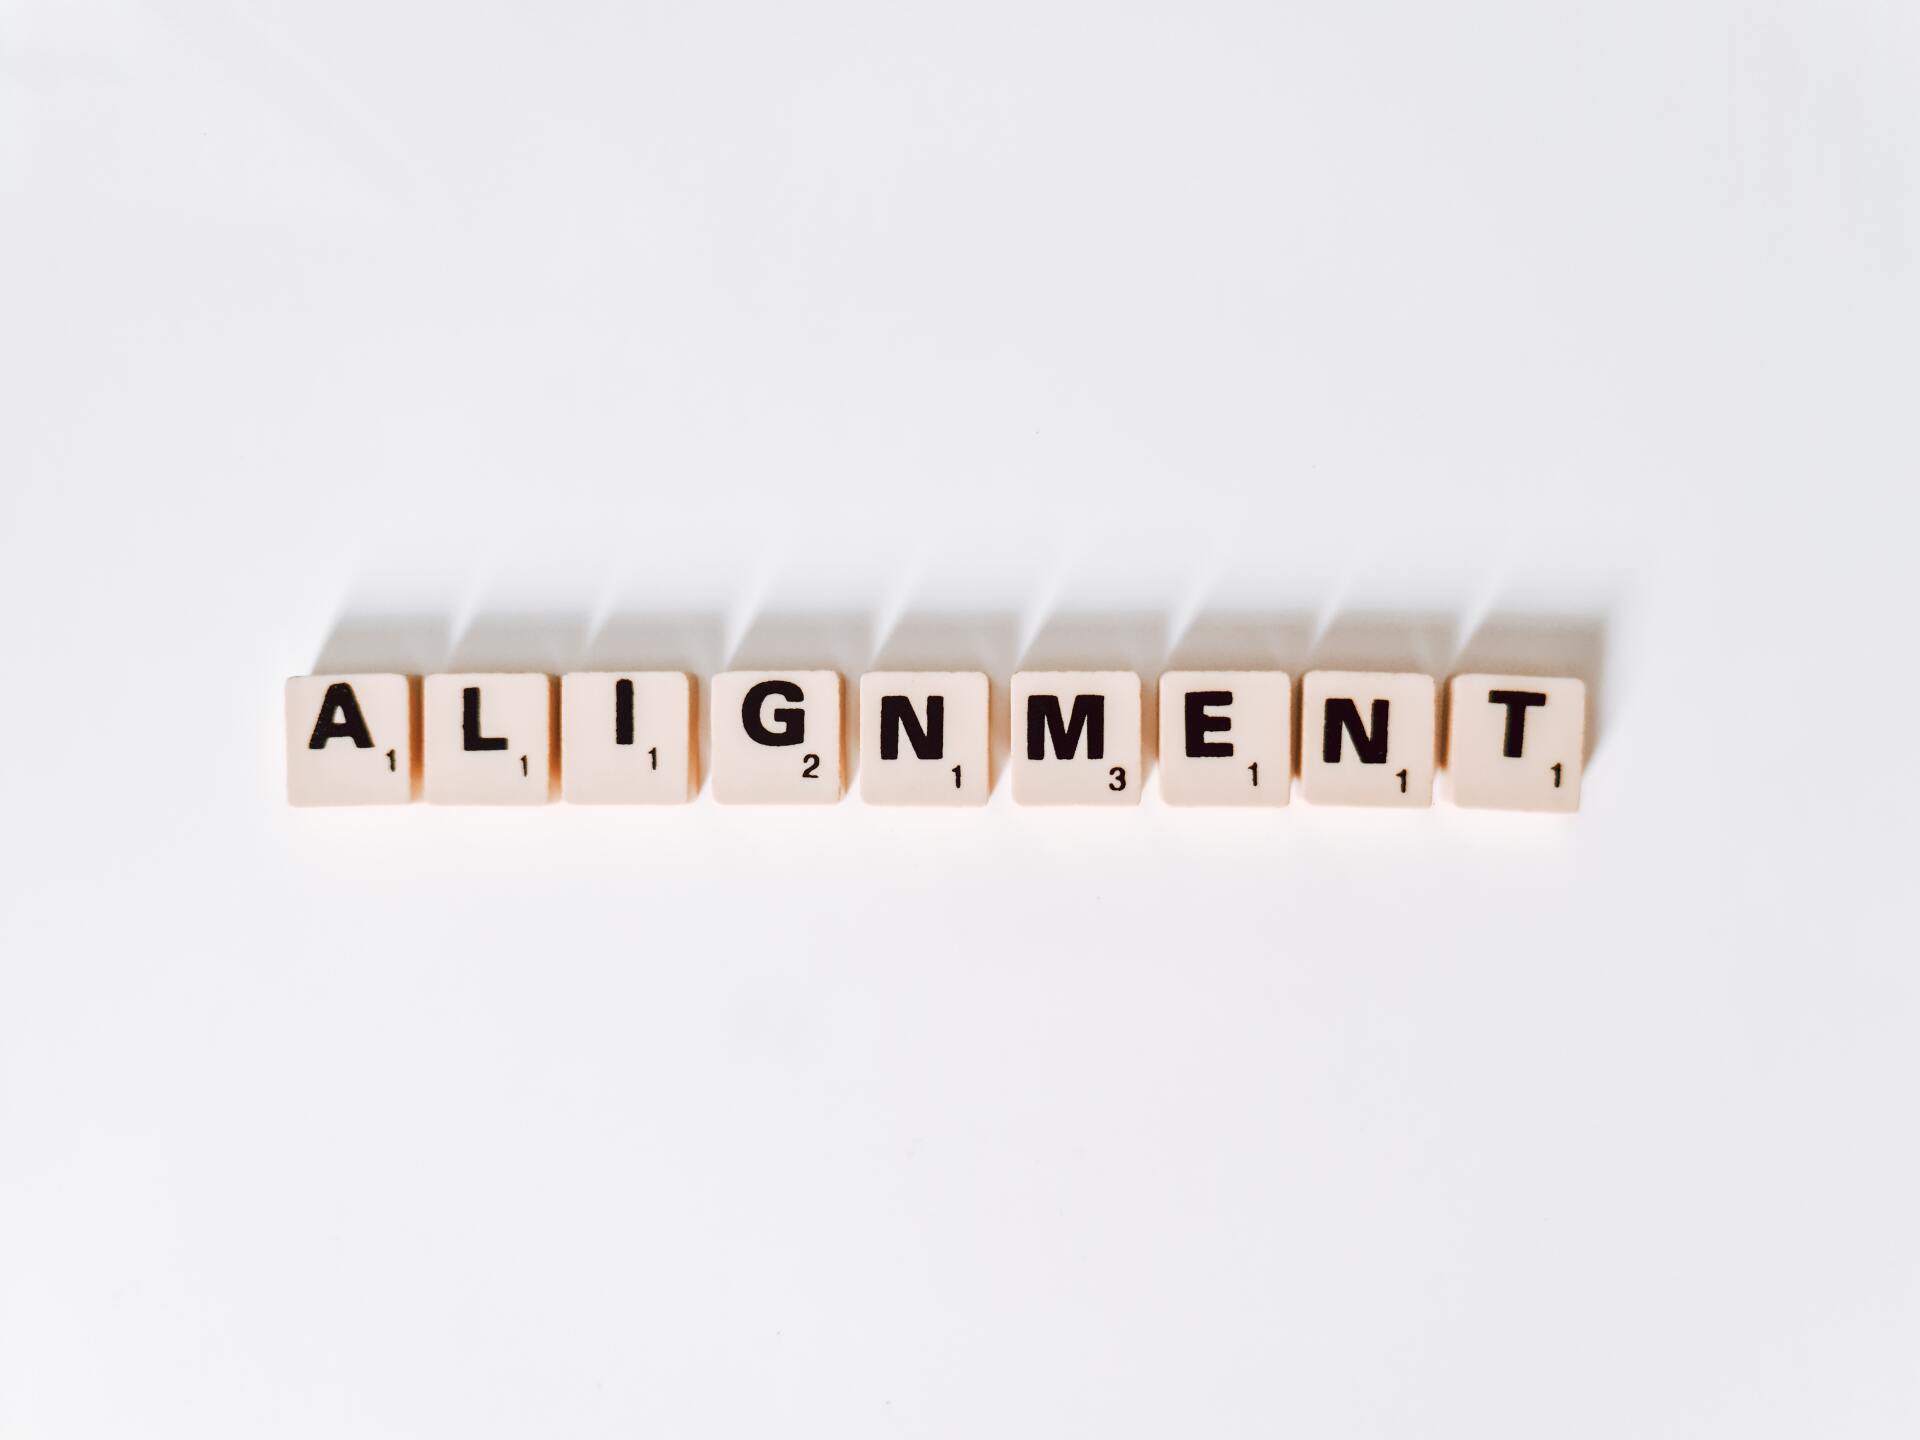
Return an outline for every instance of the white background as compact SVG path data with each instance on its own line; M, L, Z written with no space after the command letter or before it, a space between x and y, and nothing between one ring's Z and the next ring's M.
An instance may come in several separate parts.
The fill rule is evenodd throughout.
M1913 923L1920 9L1887 3L1170 3L130 4L5 0L0 48L0 1433L11 1436L1911 1436L1920 1424L1920 953ZM1524 649L1593 680L1598 734L1581 815L1564 820L1462 813L1016 811L1003 781L985 811L438 809L296 812L283 805L282 679L326 667L752 663L1061 662L1454 663Z

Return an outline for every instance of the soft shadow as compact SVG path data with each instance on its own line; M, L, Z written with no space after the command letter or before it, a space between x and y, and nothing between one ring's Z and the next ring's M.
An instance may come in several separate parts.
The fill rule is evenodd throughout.
M543 615L484 615L476 617L455 643L447 668L457 672L538 672L557 675L579 668L586 651L589 621L584 614L559 613Z
M1311 648L1315 631L1315 617L1307 612L1276 614L1225 611L1201 613L1172 645L1165 668L1169 670L1286 670L1297 679Z
M674 670L705 677L715 672L724 660L725 617L717 613L625 613L610 616L587 642L583 667L597 671L631 671Z
M448 617L436 615L348 615L337 620L311 667L314 674L399 673L419 676L444 669L452 647L452 627Z
M1453 652L1458 626L1454 617L1418 612L1356 611L1337 615L1311 643L1304 668L1319 670L1378 671L1401 673L1424 673L1443 680Z
M989 686L989 758L988 793L991 797L1007 767L1010 750L1008 679L1018 648L1019 616L1013 612L984 612L976 613L910 613L899 619L877 648L872 667L877 670L928 671L985 671Z
M786 670L831 669L854 678L867 667L875 645L875 621L870 614L847 612L780 612L758 615L747 628L726 663L726 669Z
M1067 612L1047 618L1019 660L1020 670L1134 670L1147 679L1157 675L1168 648L1168 619L1163 612Z
M1601 703L1608 623L1603 616L1518 617L1495 614L1487 619L1462 646L1451 668L1454 673L1505 673L1546 677L1569 676L1583 680L1586 690L1584 761L1590 761L1597 750L1605 712Z

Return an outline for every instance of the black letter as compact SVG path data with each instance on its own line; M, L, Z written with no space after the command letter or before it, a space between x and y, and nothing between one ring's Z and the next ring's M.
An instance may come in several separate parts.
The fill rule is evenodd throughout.
M481 733L480 708L480 692L478 687L468 686L463 689L463 748L467 751L493 751L506 749L508 743L506 737L484 737Z
M1323 761L1336 764L1341 758L1341 726L1345 727L1360 761L1366 764L1384 764L1388 756L1388 728L1389 700L1377 698L1371 702L1372 736L1362 725L1354 700L1343 698L1326 700L1323 739Z
M615 686L615 745L628 746L633 745L634 729L634 686L630 678L619 678Z
M760 744L771 746L791 746L803 743L805 711L798 708L783 707L772 711L773 718L784 727L779 730L770 730L761 719L761 708L770 696L794 702L804 702L804 692L798 686L786 681L771 680L757 683L748 690L742 706L742 723L750 739Z
M1231 756L1235 750L1231 741L1216 742L1205 739L1207 732L1229 730L1232 722L1226 717L1208 716L1207 707L1230 705L1233 701L1232 691L1189 691L1185 697L1185 755L1190 758Z
M1489 703L1506 706L1503 754L1508 758L1522 757L1525 716L1527 707L1546 704L1547 698L1544 693L1495 689L1488 694Z
M927 702L928 724L924 731L919 725L909 699L905 696L885 695L880 699L880 755L883 760L893 760L899 757L901 731L904 727L916 756L921 759L940 759L943 755L944 717L944 697L930 696Z
M351 686L344 682L334 682L327 690L309 742L309 749L322 750L331 739L340 737L351 738L357 748L372 748L373 743ZM339 719L332 718L337 709L339 713Z
M1056 754L1060 758L1073 758L1083 728L1088 738L1088 758L1098 760L1104 756L1104 697L1097 695L1075 696L1070 724L1063 721L1059 696L1035 694L1029 696L1027 722L1027 753L1031 760L1044 760L1046 741L1050 732Z

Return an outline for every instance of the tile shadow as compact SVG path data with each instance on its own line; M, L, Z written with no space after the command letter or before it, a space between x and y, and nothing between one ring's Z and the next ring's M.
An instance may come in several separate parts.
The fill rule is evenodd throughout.
M346 615L337 620L312 665L312 674L399 673L420 676L446 668L453 642L451 621L444 615Z
M1157 675L1168 648L1168 618L1163 612L1066 612L1047 618L1019 658L1019 670L1135 670L1147 679Z
M1318 670L1367 670L1430 674L1438 681L1444 679L1456 644L1458 624L1454 617L1423 612L1355 611L1336 615L1310 644L1303 668Z
M1312 645L1316 626L1315 617L1310 613L1222 612L1201 613L1172 644L1164 668L1171 670L1243 669L1248 670L1286 669L1297 680Z
M455 642L446 668L455 671L543 672L555 676L580 667L587 648L589 620L583 613L484 615L476 617Z
M707 677L719 669L724 658L726 617L718 613L634 613L611 614L587 641L581 668L599 671L676 670Z

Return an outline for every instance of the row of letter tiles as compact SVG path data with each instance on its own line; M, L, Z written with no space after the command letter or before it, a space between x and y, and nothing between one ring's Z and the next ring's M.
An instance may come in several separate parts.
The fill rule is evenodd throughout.
M419 795L436 804L543 804L558 792L572 804L685 803L697 790L695 687L690 676L676 672L538 674L369 674L297 677L286 683L289 802L299 806L404 803ZM1314 805L1423 807L1432 804L1437 764L1437 693L1432 677L1413 673L1309 671L1301 684L1300 797ZM1282 671L1169 671L1158 680L1161 798L1177 806L1284 806L1294 775L1293 680ZM1571 812L1579 807L1586 695L1580 679L1468 674L1449 681L1448 768L1454 804L1475 808ZM1132 671L1016 672L1011 685L1013 799L1020 805L1137 805L1144 756L1142 679ZM712 679L712 789L720 804L832 804L845 788L843 678L835 671L725 672ZM990 687L981 672L874 672L860 679L861 798L876 805L981 805L989 793Z

